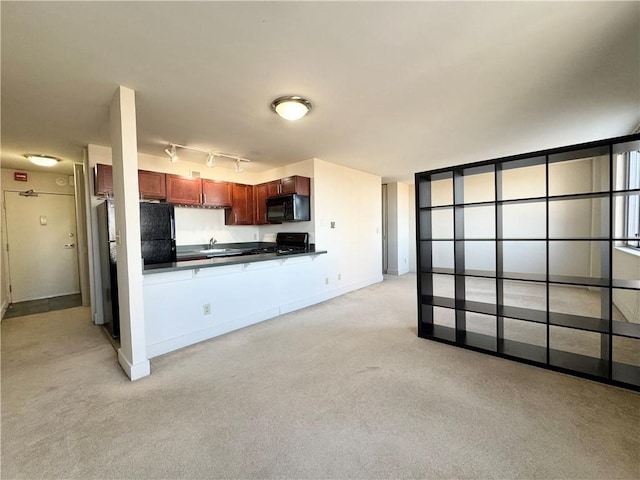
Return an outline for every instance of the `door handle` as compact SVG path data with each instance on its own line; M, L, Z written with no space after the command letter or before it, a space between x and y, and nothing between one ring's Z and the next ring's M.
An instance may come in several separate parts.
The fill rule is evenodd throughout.
M75 244L73 243L67 243L69 244L65 244L64 247L67 248L74 248L75 246Z

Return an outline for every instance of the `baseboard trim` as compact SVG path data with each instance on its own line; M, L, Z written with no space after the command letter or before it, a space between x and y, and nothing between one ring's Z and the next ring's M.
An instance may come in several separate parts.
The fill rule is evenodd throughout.
M8 309L9 303L8 299L6 299L2 304L0 312L0 323L5 314Z
M19 303L38 300L47 300L58 297L65 296L81 294L81 292L79 291L73 291L71 292L66 292L58 293L54 295L51 295L43 297L28 298L20 299L19 301L15 301L12 303Z
M625 302L620 299L613 301L614 306L620 311L627 321L630 321L627 319L633 318L633 312L632 307L626 304Z
M387 272L388 275L399 276L406 275L404 274L412 273L408 270L404 270L388 269Z
M118 361L121 367L130 379L130 380L134 381L149 375L150 373L150 363L148 359L138 363L134 365L125 355L120 347L118 350Z
M345 294L368 286L383 281L382 274L381 276L343 286L338 288L289 303L280 306L280 314L284 314L292 312Z

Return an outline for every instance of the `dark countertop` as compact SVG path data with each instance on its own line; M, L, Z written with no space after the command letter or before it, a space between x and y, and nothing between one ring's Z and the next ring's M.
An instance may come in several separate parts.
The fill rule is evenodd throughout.
M208 245L198 246L177 246L177 255L178 261L174 262L150 265L143 266L143 275L150 274L204 268L260 262L280 259L285 260L292 257L311 256L326 254L327 250L315 251L315 245L312 244L307 252L282 255L275 253L266 253L247 255L236 255L221 257L206 258L203 254L198 254L198 250L207 249ZM250 250L256 248L276 245L274 243L262 242L250 242L252 243L232 244L215 244L215 248L236 248L244 250Z

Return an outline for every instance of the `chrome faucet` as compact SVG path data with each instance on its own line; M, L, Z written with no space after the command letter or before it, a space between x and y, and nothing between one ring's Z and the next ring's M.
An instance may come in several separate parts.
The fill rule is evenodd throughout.
M217 240L213 237L211 237L209 241L209 248L211 248L212 249L217 242Z

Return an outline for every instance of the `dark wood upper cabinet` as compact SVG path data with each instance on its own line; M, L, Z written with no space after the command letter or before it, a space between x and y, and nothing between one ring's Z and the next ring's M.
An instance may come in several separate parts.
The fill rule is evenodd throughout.
M102 196L113 197L113 179L112 166L104 164L96 164L94 170L94 194L97 196Z
M267 198L280 195L289 194L310 195L310 178L301 176L292 176L265 183L267 190Z
M225 225L268 225L266 203L267 199L275 196L289 194L310 195L310 177L292 176L252 186L208 179L194 178L143 170L138 170L140 198L165 200L169 203L227 209L225 213ZM97 196L113 197L113 173L111 165L97 164L95 168L94 189Z
M268 182L264 184L266 188L266 192L267 198L269 197L276 196L280 194L281 185L281 181L280 180L276 180L274 181Z
M253 186L249 185L239 184L234 183L232 187L232 208L225 211L225 225L250 225L254 224L253 197Z
M232 183L206 179L202 179L202 204L205 206L223 208L227 208L232 207Z
M155 199L164 200L166 197L166 182L164 173L155 172L143 170L138 170L138 181L140 198L147 199Z
M287 177L280 180L281 185L280 192L282 194L289 194L310 195L310 178L306 177L298 176L290 176L292 177Z
M267 213L266 204L268 198L280 195L289 194L310 195L310 178L298 176L289 177L260 184L254 186L254 224L258 225L269 224L267 220Z
M254 186L254 224L260 225L269 223L266 217L266 201L269 196L269 184L274 182L265 183Z
M138 182L140 198L149 199L158 199L162 200L166 198L166 192L165 173L140 170L138 172ZM113 169L112 165L102 164L96 164L95 168L94 191L96 196L100 196L113 197Z
M167 202L182 205L201 205L202 189L202 183L200 178L192 178L166 174L166 194Z

